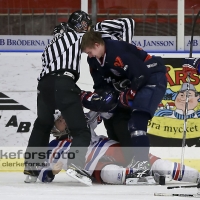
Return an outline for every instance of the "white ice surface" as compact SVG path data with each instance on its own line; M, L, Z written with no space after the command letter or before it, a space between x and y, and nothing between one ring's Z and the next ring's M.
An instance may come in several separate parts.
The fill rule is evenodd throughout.
M174 200L187 199L192 199L188 197L164 197L154 196L154 192L165 193L181 193L196 194L198 189L194 188L180 189L166 190L169 185L161 186L157 185L149 186L139 185L141 186L113 185L105 185L95 184L91 187L85 186L80 183L73 182L64 172L58 174L52 183L45 184L45 183L38 182L31 184L24 183L25 176L21 173L9 172L5 173L1 172L0 175L0 199L3 200L130 200L166 200L170 199Z

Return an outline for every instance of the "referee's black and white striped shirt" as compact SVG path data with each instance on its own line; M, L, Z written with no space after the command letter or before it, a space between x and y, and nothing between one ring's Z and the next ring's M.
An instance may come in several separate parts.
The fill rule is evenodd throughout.
M50 44L48 44L43 52L42 57L42 64L43 68L38 78L38 80L40 80L47 75L56 72L62 72L66 71L71 72L75 77L76 82L79 78L80 72L80 63L81 51L80 47L81 39L84 33L78 33L74 31L69 31L71 32L64 33L59 35L51 40Z
M42 66L43 68L38 78L38 82L39 81L44 77L49 74L68 71L69 72L73 74L75 78L75 82L79 79L80 73L80 68L81 50L80 46L82 38L82 37L84 33L80 33L70 30L70 32L65 32L55 37L51 40L50 44L48 44L43 52L42 57ZM118 39L116 37L112 36L111 36L106 32L102 31L102 38Z
M128 42L128 43L132 43L133 38L134 34L135 23L133 19L129 18L119 18L117 19L109 20L105 20L101 22L99 22L94 26L94 30L97 31L107 31L109 34L118 38L118 40L122 40Z

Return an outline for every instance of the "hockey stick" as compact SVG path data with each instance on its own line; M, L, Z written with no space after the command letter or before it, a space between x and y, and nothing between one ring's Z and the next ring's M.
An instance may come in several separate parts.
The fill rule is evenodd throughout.
M196 22L200 14L200 11L199 11L196 16L193 24L191 36L190 50L190 52L189 57L192 58L193 44L194 28L195 29Z
M170 186L166 188L168 189L181 188L190 188L197 187L197 183L196 185L192 185L178 186Z
M184 156L185 146L187 126L187 121L188 105L189 97L190 81L190 73L188 73L187 76L187 82L186 99L185 105L184 120L184 126L183 130L182 145L181 158L180 175L180 179L182 179L183 175ZM199 15L200 15L200 11L199 11L196 16L192 27L191 40L190 46L190 50L189 57L192 58L193 45L193 41L194 31L196 23L197 20Z
M174 196L185 197L189 197L200 198L200 195L196 194L176 194L162 193L154 193L154 196Z

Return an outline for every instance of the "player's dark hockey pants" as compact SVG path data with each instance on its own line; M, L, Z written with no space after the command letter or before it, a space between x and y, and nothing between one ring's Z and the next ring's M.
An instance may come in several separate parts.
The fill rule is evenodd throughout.
M151 75L151 77L147 85L140 90L136 95L133 101L132 109L139 112L145 112L147 115L143 124L146 123L145 128L141 129L140 128L138 129L138 125L137 120L141 121L142 119L141 120L137 114L135 119L132 115L131 117L131 109L129 113L127 110L118 108L115 112L113 117L107 120L104 120L104 123L107 130L108 137L111 139L118 141L122 147L127 147L123 149L126 156L126 160L133 156L132 150L128 147L134 146L131 141L130 131L128 129L128 123L129 121L129 124L132 119L136 129L135 130L142 130L146 131L147 127L148 119L152 118L156 110L159 103L161 102L166 90L167 80L164 72L159 72ZM148 155L148 151L149 147L145 148L142 149L146 150L144 154ZM139 154L142 152L140 148L138 148ZM144 156L141 156L141 160Z

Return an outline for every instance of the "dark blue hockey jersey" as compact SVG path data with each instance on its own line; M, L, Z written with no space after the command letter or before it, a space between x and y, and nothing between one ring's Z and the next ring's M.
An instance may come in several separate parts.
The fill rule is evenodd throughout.
M94 89L102 88L105 86L112 85L112 82L116 82L121 80L128 79L131 81L131 86L132 90L136 91L138 90L147 83L152 73L161 72L166 72L166 68L163 62L161 57L150 56L147 52L133 45L122 41L110 40L105 40L106 51L104 57L100 60L94 57L90 58L88 56L88 63L90 67L90 72L92 76L94 83Z

